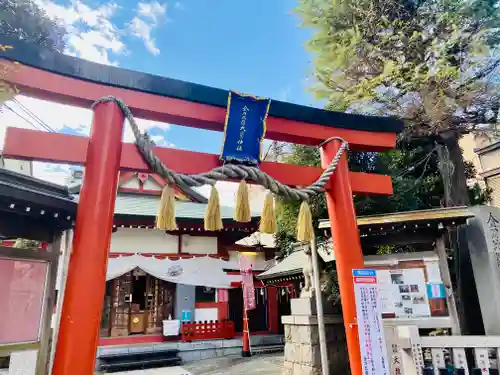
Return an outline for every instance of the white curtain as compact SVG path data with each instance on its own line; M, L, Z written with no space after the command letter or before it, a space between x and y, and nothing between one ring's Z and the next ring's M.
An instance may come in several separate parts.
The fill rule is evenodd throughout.
M223 269L239 269L239 266L235 263L209 257L198 257L187 259L171 260L167 258L161 259L139 255L136 254L131 256L121 256L117 258L109 258L106 279L109 280L116 278L136 268L140 268L147 273L159 279L180 284L211 287L216 288L231 288L231 282L241 282L241 275L228 275Z

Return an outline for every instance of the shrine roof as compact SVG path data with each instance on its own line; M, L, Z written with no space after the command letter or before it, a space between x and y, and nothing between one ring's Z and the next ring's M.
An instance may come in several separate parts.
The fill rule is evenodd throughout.
M218 107L227 107L228 90L206 86L202 85L107 65L100 64L59 53L50 51L34 44L8 38L4 38L2 44L14 47L0 50L0 58L18 62L24 65L63 76L114 87L131 90ZM389 133L401 132L404 126L402 121L396 118L360 115L341 112L337 112L285 102L273 99L269 111L269 116L287 119L294 121L322 125L334 128Z
M58 232L71 228L76 215L77 203L70 194L67 188L19 173L0 168L0 238L23 238L42 241L52 241L54 235Z
M266 271L258 275L256 279L264 280L273 279L286 276L302 274L302 269L307 263L308 257L303 250L297 250L292 253L286 257L280 262Z
M382 226L386 228L391 228L407 224L413 224L418 226L418 223L443 222L447 224L459 224L464 223L469 218L473 217L474 215L467 207L463 206L464 207L454 207L412 211L401 212L397 212L385 214L365 216L361 216L357 218L358 227L362 227L367 228L375 226L378 227ZM330 224L329 220L320 220L319 228L324 229L330 228Z
M159 195L151 195L128 193L118 193L115 200L114 223L114 227L126 227L153 228L161 199ZM208 204L204 203L176 200L175 212L180 231L198 230L202 230L205 211ZM261 213L252 212L252 221L245 223L238 223L233 220L234 212L234 207L221 206L221 217L224 222L224 232L230 230L230 235L234 238L234 242L238 241L247 236L258 227L258 221ZM74 195L75 199L79 199L79 195Z
M151 195L120 194L116 196L115 211L115 215L124 215L139 216L156 217L160 202L160 197ZM201 203L176 200L176 219L196 219L203 220L207 204L205 203ZM220 205L222 219L233 219L234 213L234 208ZM259 217L261 213L253 213L252 217Z
M364 255L370 257L370 246L377 244L389 244L395 241L399 243L408 243L433 242L436 238L436 234L446 226L464 224L468 218L475 216L467 207L452 207L435 209L393 213L358 217L357 222ZM289 281L293 279L302 278L302 269L308 260L304 252L304 245L296 244L292 246L294 251L279 263L257 277L259 279L269 282ZM327 229L331 226L329 220L320 220L319 228ZM420 232L427 236L422 236L417 239L413 237L414 232ZM322 257L322 244L318 242L318 252Z

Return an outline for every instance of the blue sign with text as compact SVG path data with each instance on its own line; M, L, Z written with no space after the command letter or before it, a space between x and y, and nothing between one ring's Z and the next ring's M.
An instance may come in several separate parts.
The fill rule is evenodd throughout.
M438 283L440 284L434 283L428 283L427 286L428 299L442 299L446 298L446 293L444 284Z
M371 277L376 276L376 272L375 270L363 269L353 269L352 272L354 277L361 277L366 276Z
M184 322L190 322L191 320L191 311L187 310L183 310L181 313L181 321Z
M266 120L270 104L270 99L264 98L259 98L248 95L243 95L230 90L229 94L228 103L224 133L224 142L221 155L222 160L230 162L238 162L255 165L260 164L261 154L261 147L266 131Z

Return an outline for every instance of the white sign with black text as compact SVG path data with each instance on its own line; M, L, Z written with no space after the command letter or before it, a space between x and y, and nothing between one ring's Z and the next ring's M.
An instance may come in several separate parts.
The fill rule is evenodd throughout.
M381 312L381 298L379 289L377 285L377 276L375 270L358 269L353 271L353 278L355 295L357 319L362 363L363 371L363 375L389 375L389 365Z

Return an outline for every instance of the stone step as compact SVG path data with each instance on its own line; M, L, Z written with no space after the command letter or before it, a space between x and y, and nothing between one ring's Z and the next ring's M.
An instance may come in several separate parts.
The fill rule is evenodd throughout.
M270 353L274 353L283 352L284 350L284 345L271 345L267 346L253 347L251 349L253 355L258 354Z

